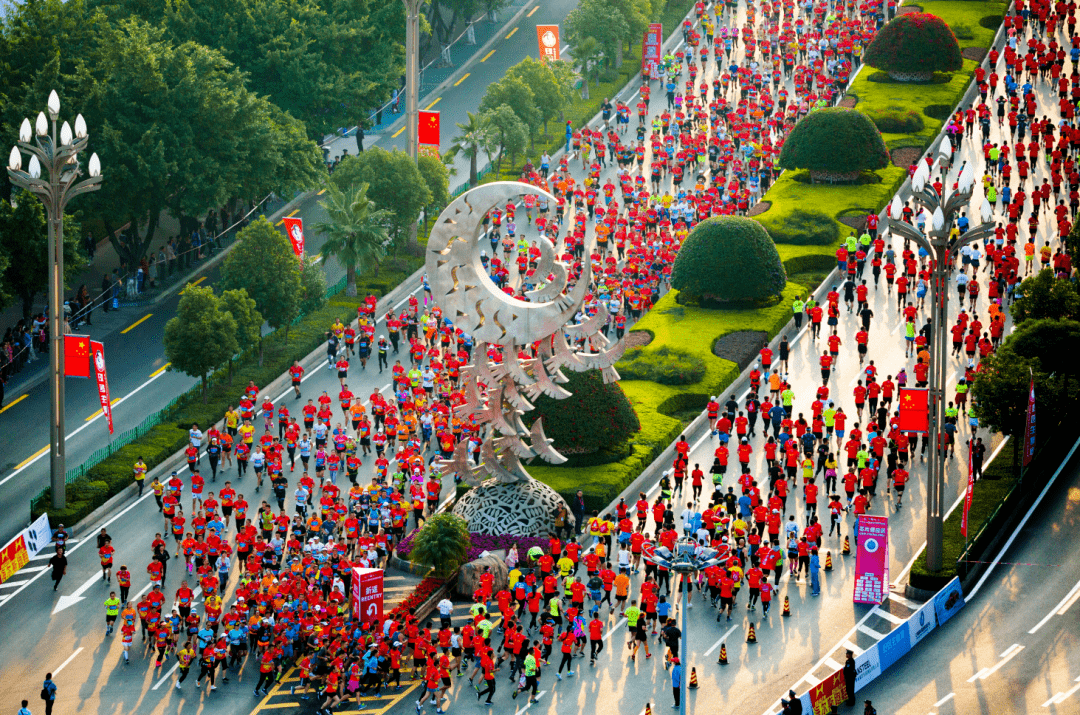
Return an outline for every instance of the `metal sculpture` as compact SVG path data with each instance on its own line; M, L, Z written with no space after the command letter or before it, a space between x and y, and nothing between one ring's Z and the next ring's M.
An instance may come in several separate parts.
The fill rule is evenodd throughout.
M555 464L566 461L545 435L540 417L527 429L521 418L540 394L563 400L571 394L559 385L568 382L561 368L579 372L599 368L606 384L619 379L614 364L626 349L622 341L612 344L601 331L608 320L608 309L601 304L594 315L578 323L573 322L583 307L591 279L591 263L586 260L578 280L572 286L567 266L557 258L555 245L544 235L537 243L541 254L533 275L538 277L535 287L523 292L524 299L504 293L491 279L481 258L481 246L485 239L481 221L490 210L526 193L546 196L552 205L557 199L532 185L515 182L497 182L474 188L458 197L441 213L428 238L426 268L434 301L455 327L474 337L473 362L462 369L461 388L466 402L454 408L457 416L481 424L480 464L470 462L467 439L459 442L451 458L436 463L442 474L455 474L474 487L490 477L505 485L530 479L520 460L538 457ZM489 345L501 346L501 360L488 359ZM534 357L519 357L533 348Z

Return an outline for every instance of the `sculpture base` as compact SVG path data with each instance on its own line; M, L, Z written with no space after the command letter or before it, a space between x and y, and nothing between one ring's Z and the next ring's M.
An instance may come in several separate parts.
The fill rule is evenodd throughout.
M545 536L555 531L554 518L560 506L566 507L569 522L573 522L572 513L561 496L550 487L531 478L514 483L500 483L495 479L488 479L463 495L453 509L453 513L467 521L470 532L492 535Z

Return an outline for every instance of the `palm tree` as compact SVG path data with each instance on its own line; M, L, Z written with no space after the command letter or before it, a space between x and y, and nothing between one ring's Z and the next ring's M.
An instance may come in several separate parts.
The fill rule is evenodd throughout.
M579 71L583 80L582 98L589 99L589 93L588 84L590 79L595 76L599 85L599 74L604 57L603 49L599 42L593 37L584 37L575 45L569 51L574 61L574 65Z
M457 123L460 134L454 138L454 142L446 154L447 160L452 160L458 153L462 153L470 159L469 185L473 188L477 183L477 160L481 151L487 149L491 143L491 134L489 125L485 118L479 114L467 113L468 121L464 123Z
M322 249L323 257L335 257L345 266L347 282L346 294L351 297L357 296L356 277L358 268L362 270L370 266L376 274L390 240L386 226L391 219L391 213L384 209L376 209L374 202L367 197L368 186L366 182L343 191L334 182L327 182L323 206L329 217L329 221L314 224L314 229L324 233L327 237Z

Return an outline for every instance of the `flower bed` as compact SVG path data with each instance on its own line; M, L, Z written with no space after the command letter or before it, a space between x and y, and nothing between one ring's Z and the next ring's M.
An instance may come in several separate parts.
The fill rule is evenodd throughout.
M535 546L546 551L549 544L547 539L539 537L523 537L508 535L494 536L477 533L471 533L467 560L471 561L479 557L482 552L489 551L509 550L512 546L517 545L519 554L522 558L529 549ZM418 530L414 529L397 546L396 553L400 558L408 560L412 549L412 541Z
M411 594L390 612L389 617L394 618L420 606L434 594L446 583L446 579L439 578L431 576L423 579L416 587Z

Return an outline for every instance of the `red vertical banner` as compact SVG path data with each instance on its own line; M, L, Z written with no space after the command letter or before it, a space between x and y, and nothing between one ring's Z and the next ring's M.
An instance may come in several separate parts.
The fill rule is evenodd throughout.
M1036 425L1035 404L1034 381L1033 376L1030 383L1028 402L1025 421L1024 438L1023 465L1024 467L1028 466L1034 455L1036 440Z
M837 670L831 675L813 687L809 691L813 715L826 715L834 710L833 708L840 705L848 700L847 686L843 670Z
M433 145L437 147L440 145L440 113L437 111L429 111L419 110L418 127L418 142L422 145Z
M663 32L661 23L651 23L648 27L643 36L642 54L642 75L648 77L653 77L661 59L661 49Z
M536 25L539 53L541 60L551 60L556 61L560 60L560 38L559 25Z
M64 339L64 373L66 377L90 378L90 340L89 336L65 334Z
M304 252L305 243L303 229L302 219L298 217L284 217L283 220L287 234L297 257L302 259Z
M111 401L108 386L103 344L96 341L91 341L91 346L95 375L102 412L106 416L110 436L114 431L113 418L111 410Z
M969 512L973 496L974 478L972 464L972 440L968 441L968 479L961 524L961 535L966 538L968 534L968 522Z
M910 388L906 388L898 390L898 421L897 428L901 431L906 432L929 433L929 393L928 389Z

